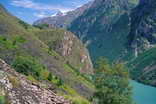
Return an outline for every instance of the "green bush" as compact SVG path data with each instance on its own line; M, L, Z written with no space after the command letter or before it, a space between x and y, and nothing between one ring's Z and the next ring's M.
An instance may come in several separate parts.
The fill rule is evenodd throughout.
M76 98L72 98L73 104L90 104L90 102L85 99L81 97L74 97Z
M22 56L17 56L14 61L12 65L15 70L20 73L24 74L28 76L29 75L35 76L36 78L39 77L39 71L43 69L43 67L33 58L29 56L24 56L26 57Z
M32 82L35 83L39 82L32 76L30 75L26 77L28 78L27 79Z
M21 36L14 36L12 39L12 43L13 45L17 45L25 42L26 40Z
M121 64L110 65L105 59L101 58L101 59L97 61L97 63L94 78L96 89L96 91L94 95L95 99L94 99L97 103L98 104L133 104L132 97L131 99L132 93L132 91L129 82L129 75L126 68Z
M30 81L31 80L35 80L33 79L32 78L32 77L36 79L37 80L46 80L51 82L57 85L58 86L62 86L64 82L59 78L55 76L50 72L34 58L30 56L17 56L14 61L13 60L12 66L16 71L23 74L27 76L29 76Z
M0 96L0 104L5 104L5 96Z
M7 39L6 37L2 36L0 36L0 47L3 49L12 49L16 48L15 44L14 46L12 41Z
M88 100L80 96L66 96L68 95L64 96L66 98L72 101L72 104L91 104Z
M29 27L29 23L28 25L26 22L19 20L19 24L20 24L26 29L30 28Z
M9 39L4 36L0 36L0 47L3 49L14 49L18 47L18 45L24 43L26 40L21 36L15 36L11 38L13 39Z

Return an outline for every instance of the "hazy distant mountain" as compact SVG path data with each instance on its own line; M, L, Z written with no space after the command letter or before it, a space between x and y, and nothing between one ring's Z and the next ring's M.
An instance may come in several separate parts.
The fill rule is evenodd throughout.
M51 27L64 28L68 27L72 21L78 17L83 14L83 12L89 8L92 4L92 1L88 3L72 11L66 12L68 13L63 13L60 11L56 14L50 17L45 18L38 20L34 22L34 25L47 24L49 24Z

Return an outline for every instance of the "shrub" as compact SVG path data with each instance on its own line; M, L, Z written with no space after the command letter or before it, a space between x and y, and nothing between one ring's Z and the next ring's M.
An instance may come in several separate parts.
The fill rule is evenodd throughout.
M59 79L58 78L57 85L58 86L62 86L64 82L63 80Z
M129 82L129 76L126 68L121 64L110 65L106 60L101 58L102 59L98 60L96 67L94 78L96 89L95 95L94 96L97 103L98 104L133 104L133 102L131 96L132 95L131 88Z
M20 24L26 29L30 28L29 27L29 23L28 25L26 22L19 20L19 24Z
M50 72L47 79L50 81L52 81L53 77L51 73Z
M51 82L57 85L58 86L62 86L64 84L63 80L62 80L59 78L55 76L50 72L34 58L30 56L17 56L14 61L13 60L12 66L16 71L25 75L28 76L29 80L35 80L33 79L40 80L46 80Z
M24 43L26 40L21 36L15 36L11 38L13 39L8 39L4 36L0 36L0 46L4 49L15 49L19 46L17 45Z
M39 82L32 76L30 75L26 77L28 78L27 79L35 83Z
M5 96L0 96L0 104L5 104Z
M14 36L12 39L12 43L13 45L17 45L25 42L26 40L21 36Z
M68 95L64 96L65 98L71 100L72 104L91 104L88 100L80 96L66 96Z
M44 69L40 70L39 75L40 73L40 78L46 80L48 79L49 75L50 74L51 74L46 68L42 68Z
M27 76L30 75L34 76L35 78L39 79L40 75L40 71L43 70L43 66L39 64L40 63L36 61L35 58L34 58L30 56L17 56L13 62L12 66L13 66L14 69L18 72L23 74Z
M0 46L4 49L13 49L17 47L14 45L13 45L12 41L7 39L6 37L2 36L0 36Z

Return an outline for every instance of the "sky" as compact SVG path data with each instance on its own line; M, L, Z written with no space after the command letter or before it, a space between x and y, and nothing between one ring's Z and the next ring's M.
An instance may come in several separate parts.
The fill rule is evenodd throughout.
M41 18L47 17L51 16L55 14L59 11L63 12L67 12L75 9L78 7L82 6L82 5L87 3L88 2L92 0L0 0L0 4L2 4L10 13L28 23L31 24L35 21Z

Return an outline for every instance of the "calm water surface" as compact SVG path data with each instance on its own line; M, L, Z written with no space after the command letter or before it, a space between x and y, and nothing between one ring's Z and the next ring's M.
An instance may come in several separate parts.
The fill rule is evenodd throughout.
M133 87L133 97L136 103L139 104L156 104L156 88L149 86L141 84L135 81L131 81L131 83Z

